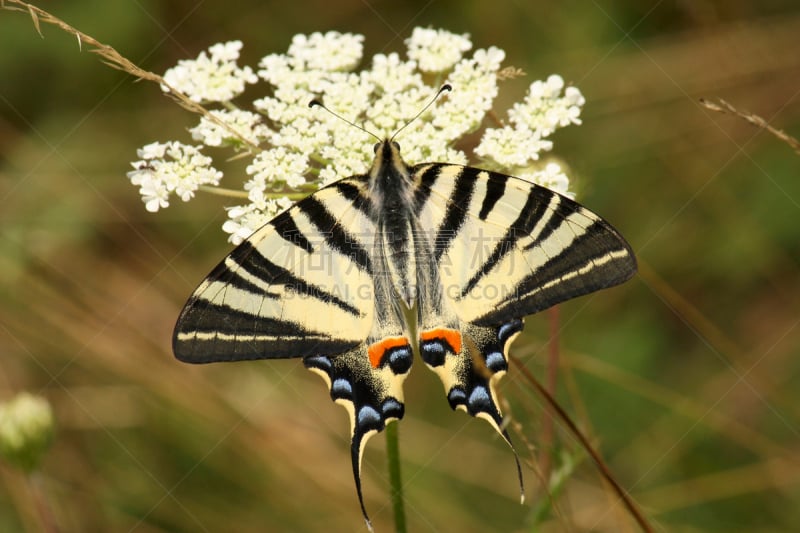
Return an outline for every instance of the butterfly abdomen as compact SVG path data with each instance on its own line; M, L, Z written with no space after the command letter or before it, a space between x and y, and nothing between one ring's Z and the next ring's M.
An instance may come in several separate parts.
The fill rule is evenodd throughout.
M401 300L407 308L413 307L417 294L416 282L418 265L417 260L418 255L413 245L415 233L420 231L414 213L414 187L408 167L402 159L397 144L390 141L385 141L376 146L376 157L369 174L369 188L373 209L373 216L377 223L374 254L379 256L376 262L384 266L385 271L381 273L393 292L392 296Z

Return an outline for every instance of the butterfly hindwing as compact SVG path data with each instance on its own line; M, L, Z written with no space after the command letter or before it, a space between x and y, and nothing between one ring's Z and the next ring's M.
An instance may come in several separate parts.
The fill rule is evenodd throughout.
M451 345L440 338L429 338L420 342L420 350L423 361L440 376L445 388L448 402L453 409L461 409L473 416L484 418L492 424L498 432L503 433L502 415L497 405L495 385L508 369L507 353L510 345L522 329L523 323L522 319L515 319L496 327L489 327L464 324L460 332L461 346L457 353Z
M363 501L361 485L361 460L367 440L374 434L383 430L387 422L402 419L404 411L402 384L410 369L412 362L412 352L408 341L396 336L397 341L383 351L379 357L370 352L370 347L363 344L346 353L334 357L312 356L303 359L306 367L323 377L329 388L332 400L346 408L350 419L351 431L351 460L358 498L363 514L367 516Z

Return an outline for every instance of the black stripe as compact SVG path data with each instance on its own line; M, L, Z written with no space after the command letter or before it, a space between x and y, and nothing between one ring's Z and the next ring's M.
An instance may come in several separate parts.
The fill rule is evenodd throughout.
M294 339L287 341L251 341L243 342L212 340L175 341L173 345L174 352L178 360L196 364L226 361L237 361L261 359L276 359L306 357L322 353L335 356L350 350L358 344L328 338L307 337L303 339Z
M292 336L319 336L320 333L309 330L294 322L259 316L248 312L236 309L224 304L218 304L199 298L194 298L189 301L181 314L177 323L175 333L217 333L226 334Z
M359 186L353 183L349 180L345 180L334 183L332 187L336 188L343 197L352 202L355 208L374 221L373 212L373 205L371 199L367 196L363 194L363 186Z
M470 202L474 191L474 187L478 174L482 170L471 167L463 167L455 182L453 190L449 199L444 219L438 228L435 240L435 258L438 262L460 230L467 216Z
M487 188L479 215L480 220L485 220L496 204L497 202L504 194L505 189L508 176L496 173L489 173L489 175L486 186Z
M555 211L551 216L540 232L536 235L532 242L525 246L524 249L526 251L540 245L558 228L565 223L567 218L571 215L581 210L580 206L573 202L560 197L560 202L556 207ZM549 200L547 204L549 207Z
M526 204L520 212L519 216L511 228L516 232L517 238L530 235L535 226L546 213L550 207L550 203L553 197L557 195L545 188L536 186L532 186L527 199ZM558 204L563 205L563 199L559 197L562 201Z
M414 204L415 212L420 212L429 198L432 189L440 173L440 170L448 165L436 164L427 164L414 167L410 170L411 175L415 175L424 168L423 174L414 180L418 182L416 185L416 189L414 193Z
M325 205L312 195L297 204L297 208L303 211L316 227L318 232L323 236L330 247L348 257L363 271L371 272L371 266L368 252L360 245L354 236L347 232L328 210Z
M522 295L535 290L543 285L558 279L567 274L580 269L590 264L592 260L599 259L614 251L620 251L624 249L623 245L617 240L611 241L604 225L596 222L587 228L586 233L574 239L572 243L555 256L548 259L546 263L523 279L518 285L518 294ZM560 290L569 294L580 294L612 284L618 276L610 276L605 272L601 275L597 275L592 270L581 276L556 285L564 285ZM626 260L617 260L606 263L616 269L620 268ZM582 290L586 287L593 287L592 289ZM603 271L604 264L598 270Z
M299 229L296 224L292 216L292 209L278 216L269 223L283 239L303 249L309 254L314 253L313 245Z
M296 276L285 268L277 265L266 258L246 240L231 254L231 258L238 263L240 267L252 275L259 278L269 284L280 284L304 296L311 296L326 303L330 303L355 316L361 316L360 310L333 294Z
M176 356L180 360L192 363L202 363L256 359L302 357L319 354L336 355L351 349L359 343L340 339L335 339L323 333L307 330L292 322L259 317L224 306L220 306L204 301L193 299L187 305L182 312L173 336L173 350ZM231 335L259 335L274 336L274 338L262 340L248 339L230 340L213 337L206 339L192 337L185 339L178 338L181 333L219 333Z
M521 280L516 289L516 293L496 309L476 321L476 323L488 325L535 313L563 301L624 282L636 272L635 258L626 244L615 232L610 233L610 228L600 221L590 226L587 233L577 239L561 253ZM595 260L600 260L608 253L627 251L627 256L617 258L595 267L587 273L553 285L544 290L540 287L591 264Z
M226 261L221 261L206 278L208 282L220 282L233 287L239 289L252 293L256 295L271 298L278 298L277 294L265 292L263 288L254 284L242 277L234 270L233 270L226 265Z
M516 220L509 228L504 236L496 245L489 257L475 273L462 290L461 297L465 297L494 266L508 253L514 250L517 241L530 233L538 220L546 213L552 193L542 194L542 189L531 187L526 202Z

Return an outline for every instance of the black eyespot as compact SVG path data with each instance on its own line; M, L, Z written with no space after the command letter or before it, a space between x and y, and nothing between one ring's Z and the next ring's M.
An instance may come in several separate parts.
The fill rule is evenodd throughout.
M378 142L379 143L375 143L373 147L373 151L376 155L379 148L382 143Z

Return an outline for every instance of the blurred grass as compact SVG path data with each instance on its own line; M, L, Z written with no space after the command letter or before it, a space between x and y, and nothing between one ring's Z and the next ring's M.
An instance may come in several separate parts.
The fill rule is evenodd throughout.
M495 45L507 50L507 63L523 68L529 76L503 85L498 110L520 98L529 82L558 71L588 97L583 126L558 133L555 152L571 165L583 202L615 223L632 243L643 265L641 276L623 286L561 307L563 360L559 398L599 446L619 479L662 531L792 531L800 521L799 392L796 385L800 372L800 157L780 141L735 118L714 113L698 105L698 98L724 98L796 136L800 130L800 57L796 52L800 8L795 1L625 2L610 3L360 2L238 3L235 10L187 2L94 2L44 7L156 73L220 40L243 39L249 65L265 54L285 50L294 34L332 29L365 33L367 52L402 51L402 41L417 24L471 33L476 48ZM0 400L24 389L48 396L59 420L58 435L43 469L43 484L63 531L350 531L362 527L349 468L346 415L330 401L323 385L295 360L192 367L174 362L168 341L177 312L194 286L227 251L219 201L205 196L154 215L147 214L124 175L137 147L157 139L186 138L185 128L194 121L147 84L138 84L78 50L74 39L47 27L41 40L24 14L0 13ZM535 471L525 468L529 503L518 505L512 455L485 424L449 410L436 377L418 366L406 384L407 414L400 431L410 531L531 531L533 507L547 498ZM634 531L633 525L568 434L559 432L558 449L578 462L541 531ZM502 388L521 433L514 432L525 462L531 462L542 417L541 401L511 371ZM376 438L364 455L365 500L379 532L392 529L382 439ZM37 530L35 512L17 473L0 464L0 531ZM546 317L534 316L512 351L541 377L548 336Z

